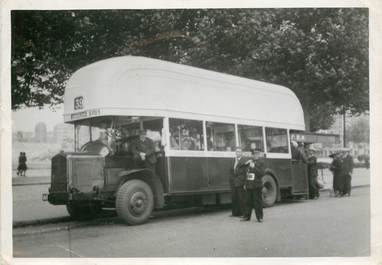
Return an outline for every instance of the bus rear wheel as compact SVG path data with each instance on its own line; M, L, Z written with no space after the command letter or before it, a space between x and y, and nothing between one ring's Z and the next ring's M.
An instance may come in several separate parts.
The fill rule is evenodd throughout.
M154 201L153 193L149 185L142 180L134 179L126 182L120 187L117 193L116 200L116 210L119 217L123 219L126 223L130 225L134 225L141 224L147 221L153 211Z
M276 182L273 177L269 175L265 175L263 178L263 191L262 189L263 203L264 207L270 207L274 205L277 199L277 186Z

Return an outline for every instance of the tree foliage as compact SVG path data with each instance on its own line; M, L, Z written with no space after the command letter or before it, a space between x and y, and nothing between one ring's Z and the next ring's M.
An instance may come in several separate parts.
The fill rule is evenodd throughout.
M353 118L354 122L353 122L347 126L348 139L346 140L356 143L368 143L370 140L370 133L369 116L360 116L362 117Z
M61 102L64 91L65 83L72 73L81 67L96 61L114 56L137 55L156 58L283 85L292 89L301 101L306 115L306 122L312 130L325 129L333 122L332 115L345 109L353 114L358 114L368 110L368 9L190 9L182 10L114 10L12 11L12 107L55 105Z

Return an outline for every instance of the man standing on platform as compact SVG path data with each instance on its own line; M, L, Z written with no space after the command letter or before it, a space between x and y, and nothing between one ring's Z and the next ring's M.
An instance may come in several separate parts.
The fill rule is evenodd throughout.
M319 188L317 182L318 172L317 159L315 155L316 150L312 147L309 147L308 151L307 149L308 155L307 161L308 169L309 191L309 198L312 199L319 198L320 194L319 193Z

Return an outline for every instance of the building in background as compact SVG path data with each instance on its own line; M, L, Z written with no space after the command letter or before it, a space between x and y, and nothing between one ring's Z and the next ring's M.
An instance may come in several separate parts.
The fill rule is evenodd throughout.
M36 142L47 142L47 127L45 123L44 122L40 122L36 124L35 129L35 137L34 137Z

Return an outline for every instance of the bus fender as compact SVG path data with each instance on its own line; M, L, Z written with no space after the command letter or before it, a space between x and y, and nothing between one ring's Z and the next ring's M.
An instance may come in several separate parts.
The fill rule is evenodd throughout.
M139 179L146 182L149 185L153 192L154 198L154 205L155 209L163 208L165 203L164 198L164 192L162 183L160 179L149 169L134 169L132 170L125 170L121 171L118 175L120 178L120 183L118 188L116 192L117 192L120 186L122 185L127 181L133 179Z
M280 189L279 180L276 173L271 169L270 168L266 168L265 170L265 174L271 175L274 179L276 183L277 187L277 200L275 201L281 201L281 194Z

